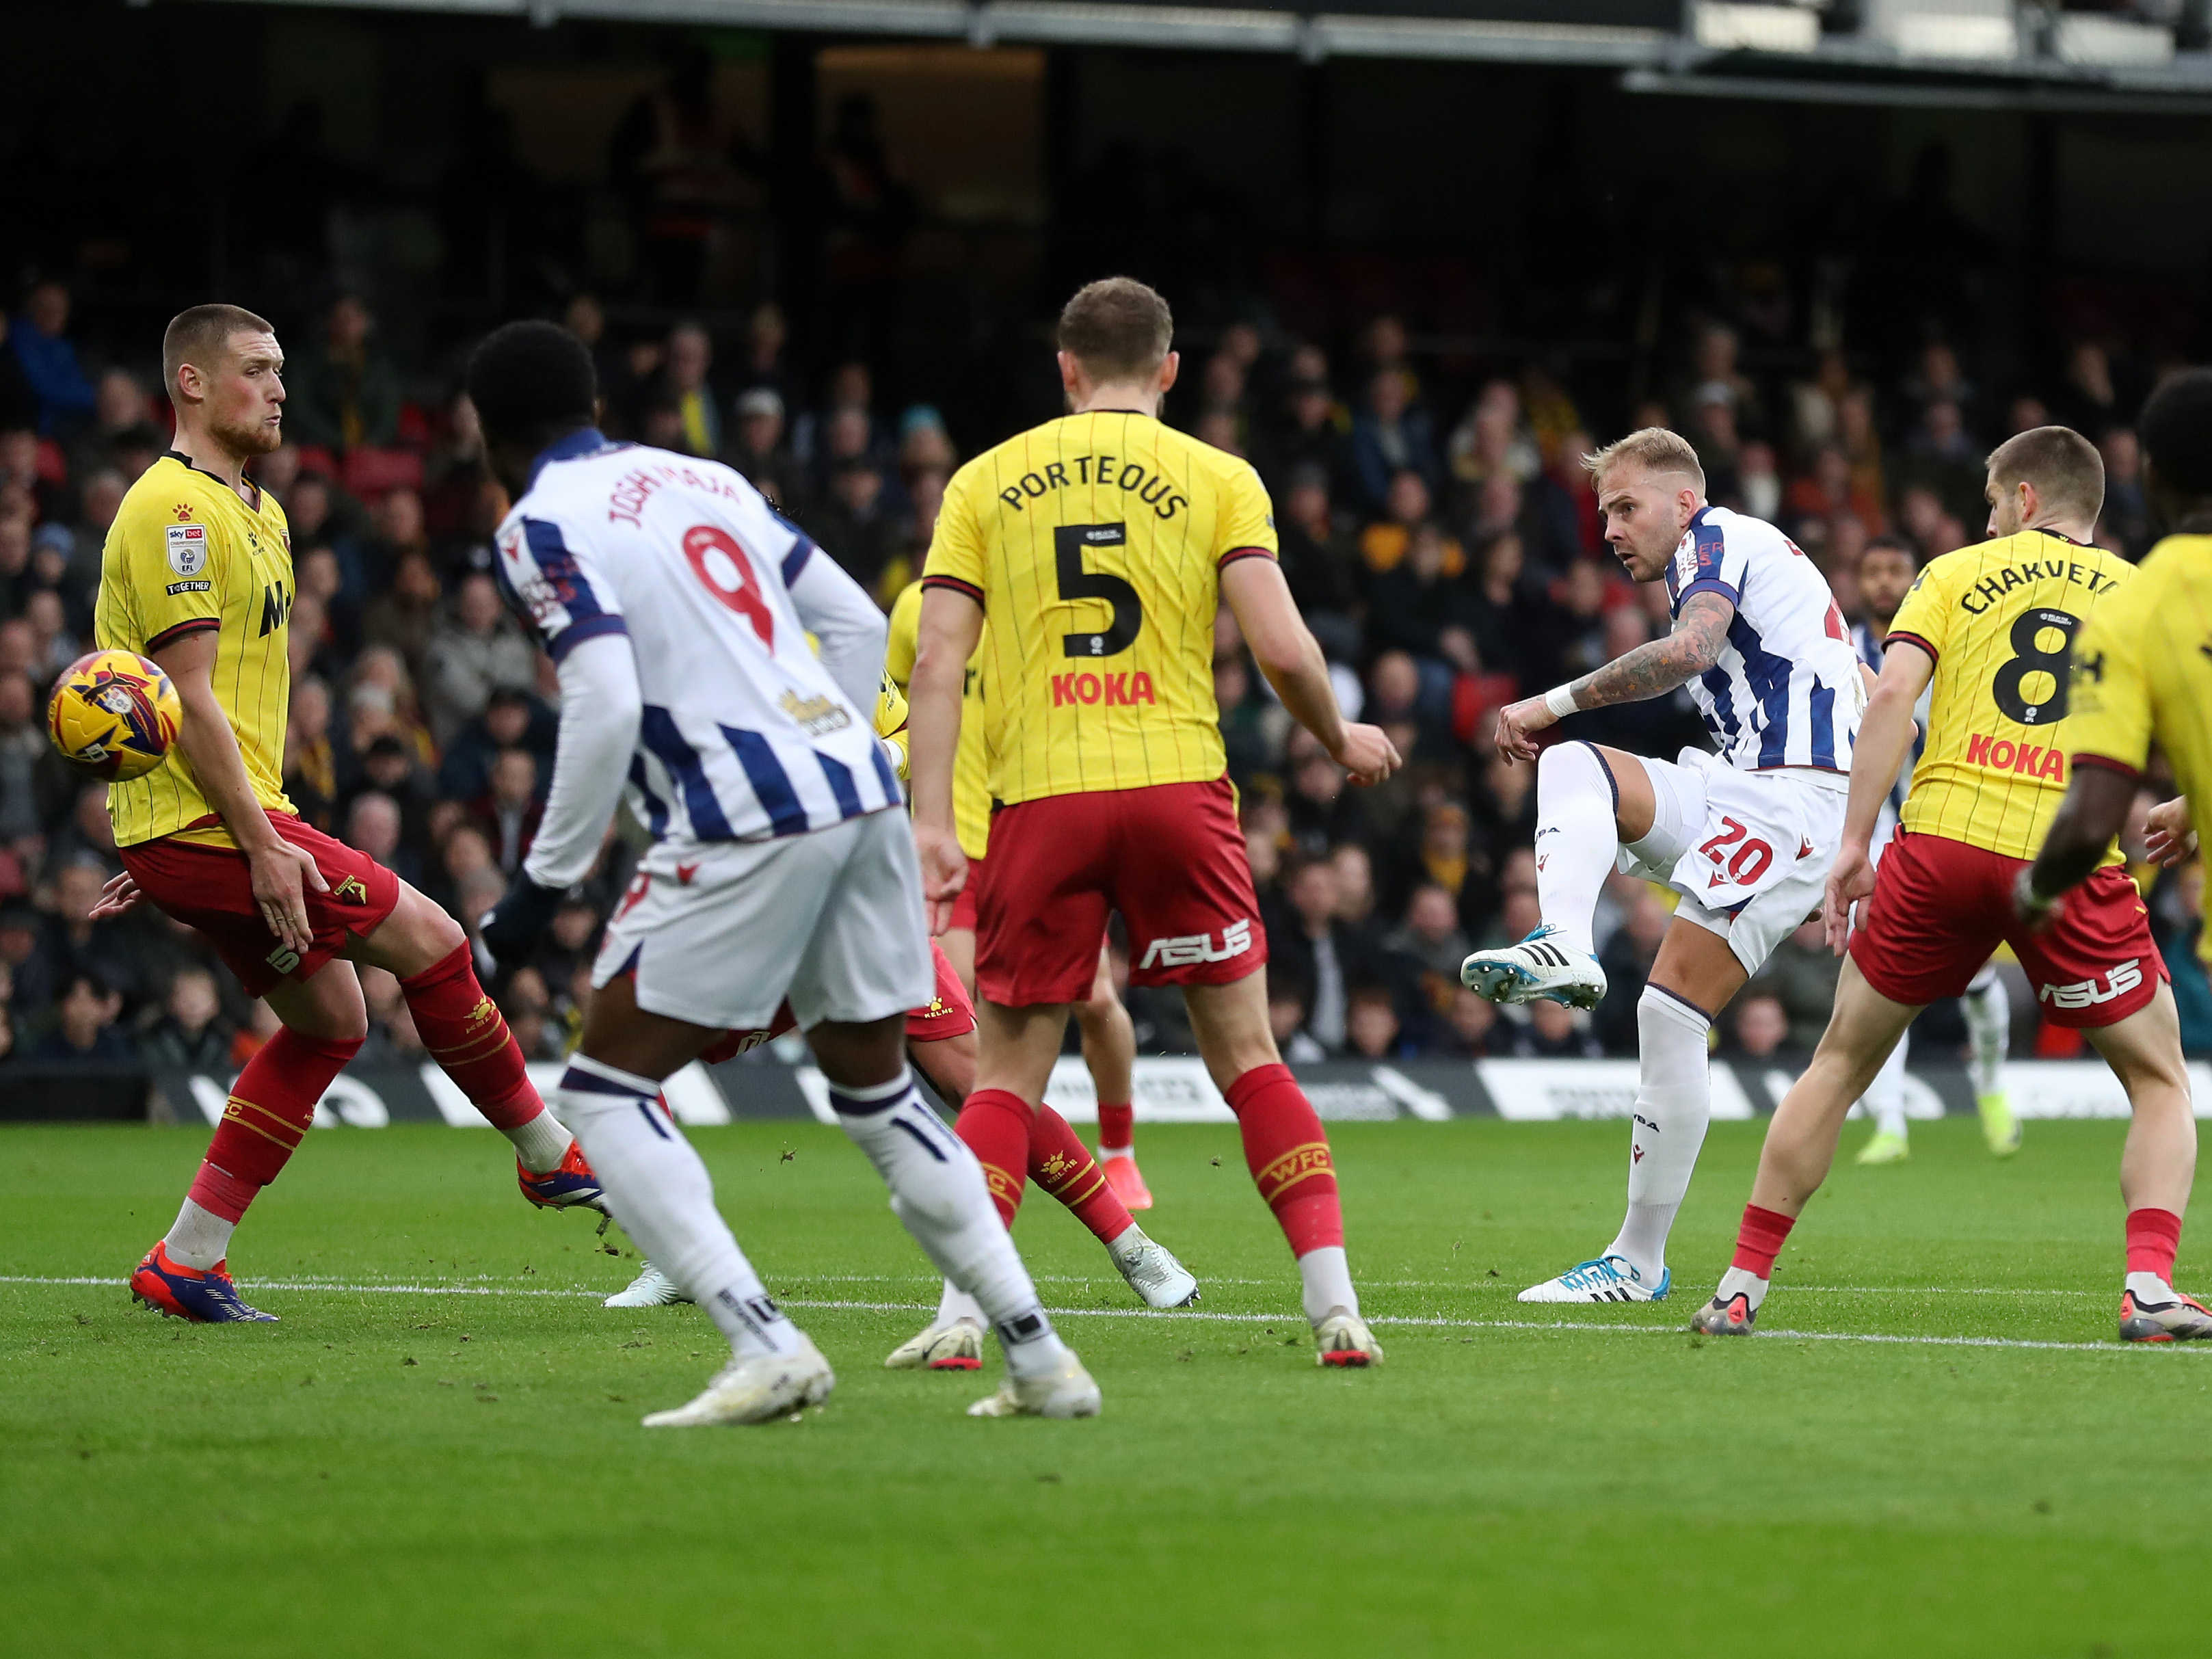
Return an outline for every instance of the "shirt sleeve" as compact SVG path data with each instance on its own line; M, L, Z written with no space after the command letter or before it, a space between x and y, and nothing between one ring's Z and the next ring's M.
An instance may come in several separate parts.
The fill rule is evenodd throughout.
M561 719L552 778L543 817L525 862L525 875L541 886L562 889L584 878L598 854L606 827L615 811L638 738L643 700L628 637L601 635L602 643L562 654L557 672L561 694Z
M947 587L963 592L981 605L985 600L985 549L981 528L976 520L967 468L962 469L946 488L926 562L922 586Z
M1919 647L1937 661L1948 646L1948 631L1955 608L1937 566L1932 563L1922 569L1896 611L1883 642L1885 647L1901 639Z
M1220 519L1215 550L1218 566L1244 557L1279 558L1279 545L1270 498L1256 472L1247 464L1232 479Z
M2154 734L2154 706L2140 651L2143 628L2130 619L2143 606L2127 603L2144 584L2140 577L2122 594L2097 606L2074 640L2064 739L2075 764L2102 765L2133 774L2143 770Z
M885 661L886 674L902 693L909 684L918 650L918 630L922 589L919 582L909 583L898 596L890 611Z
M908 781L910 757L909 710L906 699L887 670L880 680L874 718L874 730L892 759L900 781Z
M225 539L216 528L193 516L191 506L153 505L167 498L149 496L128 503L112 526L109 538L120 568L126 574L143 638L142 649L149 654L192 634L219 629L226 585L234 560Z
M586 639L628 634L618 595L602 574L593 568L590 549L553 519L526 516L513 520L498 534L495 575L510 605L534 630L556 664Z
M1740 537L1732 543L1719 523L1708 521L1696 524L1692 530L1692 546L1676 557L1686 567L1686 579L1682 581L1674 605L1677 615L1690 598L1699 592L1714 592L1739 608L1748 573L1749 558L1748 537Z

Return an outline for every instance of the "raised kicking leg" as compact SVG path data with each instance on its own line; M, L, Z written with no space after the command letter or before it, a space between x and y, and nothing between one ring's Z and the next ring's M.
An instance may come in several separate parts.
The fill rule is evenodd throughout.
M1594 956L1593 919L1600 890L1618 865L1620 853L1652 837L1660 805L1643 762L1624 751L1582 741L1547 747L1538 760L1538 817L1534 843L1542 923L1521 942L1471 954L1462 966L1462 982L1492 1001L1515 1005L1542 997L1571 1007L1595 1008L1604 996L1607 982Z

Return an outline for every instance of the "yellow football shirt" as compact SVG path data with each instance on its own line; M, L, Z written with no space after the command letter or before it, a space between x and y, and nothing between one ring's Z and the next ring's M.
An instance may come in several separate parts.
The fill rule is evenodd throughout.
M2212 535L2168 536L2149 551L2132 580L2099 611L2074 641L2071 712L2064 737L2075 764L2108 764L2136 774L2145 768L2154 738L2164 752L2187 799L2200 844L2212 848ZM2199 955L2212 962L2212 941L2200 937Z
M1924 750L1915 767L1900 821L1908 831L1945 837L2018 859L2033 859L2064 794L2071 728L2058 729L2069 717L2068 649L2078 629L2136 574L2119 556L2042 531L2028 531L1942 555L1924 567L1893 620L1887 641L1917 644L1936 659Z
M956 833L963 853L972 860L983 858L988 848L991 798L988 751L987 714L984 700L984 646L981 641L967 664L963 682L963 719L954 769L953 798ZM910 681L918 647L918 628L922 587L918 579L902 590L890 612L886 665L888 676L902 692Z
M231 721L254 794L266 810L293 812L283 787L283 753L289 713L288 623L295 588L287 522L280 506L264 490L251 507L226 483L172 452L155 462L128 490L106 541L94 622L97 645L148 655L197 631L218 633L212 690ZM118 845L128 846L172 835L206 845L236 845L200 789L180 745L172 745L160 766L141 778L109 784L108 806Z
M1137 413L1098 411L1063 417L1023 434L966 463L948 484L922 582L964 592L984 607L989 750L996 799L1010 805L1048 796L1212 780L1227 766L1212 681L1219 566L1239 556L1278 556L1269 498L1249 464Z

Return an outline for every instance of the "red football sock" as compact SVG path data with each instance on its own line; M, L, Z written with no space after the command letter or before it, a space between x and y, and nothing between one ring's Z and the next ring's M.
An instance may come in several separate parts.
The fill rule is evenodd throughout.
M1123 1152L1132 1150L1133 1142L1133 1105L1130 1103L1109 1104L1102 1102L1097 1108L1098 1141L1101 1152Z
M2154 1273L2160 1280L2170 1283L2182 1226L2182 1218L2170 1211L2146 1206L2128 1212L2125 1221L2127 1272Z
M1323 1247L1342 1247L1344 1241L1339 1194L1329 1148L1320 1121L1288 1066L1279 1063L1254 1068L1235 1079L1226 1092L1226 1102L1237 1116L1248 1165L1263 1200L1269 1205L1296 1257Z
M428 1053L495 1127L509 1132L533 1121L546 1109L526 1076L523 1057L499 1011L483 990L474 972L465 943L430 968L398 981L417 1030Z
M1029 1146L1028 1174L1042 1189L1065 1205L1102 1243L1112 1243L1133 1224L1129 1212L1113 1191L1093 1158L1066 1120L1049 1106L1040 1105L1036 1111Z
M1775 1261L1794 1224L1795 1218L1747 1203L1741 1224L1738 1241L1731 1265L1764 1279L1771 1278Z
M261 1188L276 1177L313 1121L314 1106L333 1079L362 1046L361 1039L325 1040L283 1027L253 1055L238 1078L191 1191L191 1200L227 1220L237 1222Z
M955 1130L981 1163L990 1193L1003 1222L1010 1228L1022 1200L1036 1113L1019 1096L1006 1090L983 1089L969 1092L956 1120Z

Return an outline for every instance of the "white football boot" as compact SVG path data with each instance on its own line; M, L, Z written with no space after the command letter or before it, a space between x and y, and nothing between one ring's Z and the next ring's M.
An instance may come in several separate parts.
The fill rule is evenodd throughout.
M802 1333L797 1348L790 1353L734 1358L714 1376L705 1390L684 1407L646 1415L641 1423L646 1427L683 1426L758 1423L781 1417L826 1399L835 1386L835 1376L828 1361Z
M1595 957L1559 944L1557 928L1544 923L1516 944L1478 951L1466 957L1460 970L1462 984L1486 1000L1501 1004L1521 1004L1544 998L1571 1008L1594 1009L1603 998L1608 982Z
M1107 1247L1108 1254L1129 1285L1152 1310L1163 1310L1191 1305L1200 1299L1198 1280L1169 1251L1133 1225Z
M1317 1365L1358 1368L1380 1364L1383 1358L1382 1348L1360 1316L1344 1308L1336 1306L1315 1326Z
M635 1279L628 1287L604 1299L603 1307L613 1309L641 1309L690 1303L692 1299L654 1265L647 1261Z
M1646 1285L1625 1257L1615 1255L1583 1261L1562 1274L1519 1292L1519 1303L1620 1303L1656 1301L1666 1298L1671 1285L1671 1270L1663 1269L1656 1285Z
M1058 1369L1046 1376L1031 1378L1006 1377L997 1392L969 1405L966 1414L974 1417L1001 1418L1027 1415L1059 1419L1091 1417L1099 1414L1102 1401L1099 1389L1071 1349Z
M974 1370L981 1369L984 1328L975 1320L963 1317L931 1325L893 1350L884 1363L886 1369L928 1369L939 1370Z

